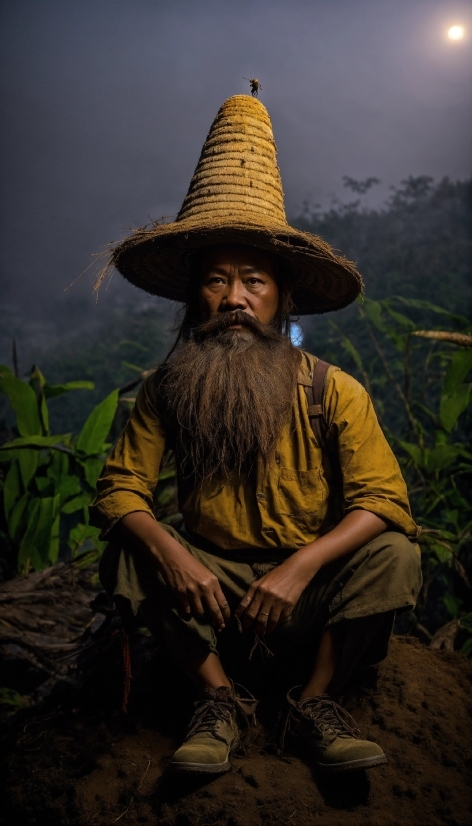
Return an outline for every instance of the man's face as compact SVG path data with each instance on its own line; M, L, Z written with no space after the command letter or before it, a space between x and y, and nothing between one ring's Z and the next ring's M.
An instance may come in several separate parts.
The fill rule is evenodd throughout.
M218 314L240 310L256 319L263 324L269 324L273 319L277 311L279 299L279 291L271 258L261 251L248 247L233 245L223 245L209 249L202 259L202 272L199 293L199 304L202 321L207 321ZM242 325L238 324L228 329L240 329Z

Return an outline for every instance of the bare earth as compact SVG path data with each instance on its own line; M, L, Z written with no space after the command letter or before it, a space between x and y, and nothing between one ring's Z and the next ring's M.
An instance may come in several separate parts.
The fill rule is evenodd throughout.
M172 753L183 733L190 709L190 696L177 695L175 684L162 689L163 660L156 656L134 680L130 713L125 719L116 709L121 688L118 637L113 660L104 659L82 708L57 711L58 703L45 715L31 719L21 730L2 774L6 782L4 816L0 820L6 826L27 826L44 823L53 826L161 824L165 826L342 826L400 826L404 824L466 826L472 824L471 759L471 664L460 655L429 650L414 639L393 638L389 658L377 670L367 669L344 702L359 724L363 736L381 743L390 761L383 767L330 779L314 773L300 757L288 752L277 757L269 722L260 726L246 753L234 758L232 771L216 779L175 779L166 770Z

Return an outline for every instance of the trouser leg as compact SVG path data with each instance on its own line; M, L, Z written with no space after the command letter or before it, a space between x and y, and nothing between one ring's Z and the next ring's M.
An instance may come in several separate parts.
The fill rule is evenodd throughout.
M395 615L394 611L348 620L344 624L344 628L338 626L334 632L338 653L338 663L332 680L329 686L330 693L334 696L340 695L355 668L359 665L370 665L381 661L387 656L389 640L392 632Z
M330 626L337 643L338 663L330 688L336 694L343 688L356 665L379 662L386 656L395 613L414 607L421 585L420 549L401 534L389 530L354 553L324 568L314 578L299 600L286 629L280 630L287 635L289 646L297 647L300 657L312 659L307 668L312 668L323 631Z
M133 615L155 633L160 634L171 657L186 671L199 664L210 651L218 655L217 634L207 618L185 617L181 613L176 599L160 575L154 562L129 548L107 547L100 567L100 576L102 584L115 601L127 620ZM223 592L229 604L232 614L257 575L250 564L223 558L194 547L170 526L162 525L180 544L218 578Z
M419 548L397 532L386 532L356 552L322 569L304 591L288 623L273 634L273 641L278 636L285 638L289 651L297 649L300 657L313 661L317 643L325 627L331 625L342 641L338 671L333 679L336 685L344 684L357 662L367 657L374 643L383 650L378 661L386 654L394 612L411 608L415 605L421 582ZM210 651L217 653L217 634L206 619L184 618L179 611L177 603L154 566L125 550L121 550L112 565L104 558L101 573L102 582L109 593L129 601L134 615L141 613L147 625L153 630L159 625L164 628L166 646L173 658L185 668L200 660ZM218 577L232 612L258 574L253 566L247 563L230 561L193 547L172 529L165 526L174 537ZM368 618L385 616L379 626L379 619ZM272 648L271 635L266 639Z

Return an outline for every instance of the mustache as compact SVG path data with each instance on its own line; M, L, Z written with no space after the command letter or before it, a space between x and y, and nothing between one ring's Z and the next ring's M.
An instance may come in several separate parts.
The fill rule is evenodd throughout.
M241 310L235 310L216 314L215 316L195 327L193 331L195 339L198 343L209 337L215 337L226 332L232 325L241 325L249 330L259 339L271 342L276 342L280 341L281 335L271 324L264 324L254 317Z

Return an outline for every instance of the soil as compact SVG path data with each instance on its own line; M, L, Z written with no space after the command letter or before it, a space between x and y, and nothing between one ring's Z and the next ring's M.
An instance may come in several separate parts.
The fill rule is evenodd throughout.
M277 685L271 678L265 688L265 703L261 703L261 722L245 752L233 758L231 771L217 778L176 779L168 772L169 759L184 734L193 697L179 689L180 682L161 652L143 637L132 651L133 663L142 662L134 676L128 715L119 712L122 684L120 637L116 631L114 644L88 664L88 676L79 695L51 696L47 713L26 715L6 733L11 749L2 773L5 783L2 823L6 826L87 826L154 824L165 826L307 826L400 826L404 824L466 826L472 824L471 759L471 663L459 654L432 650L411 638L393 637L388 658L377 668L361 669L342 702L361 727L362 736L380 743L388 756L388 763L373 769L330 778L313 771L305 757L288 752L279 757L275 748Z

